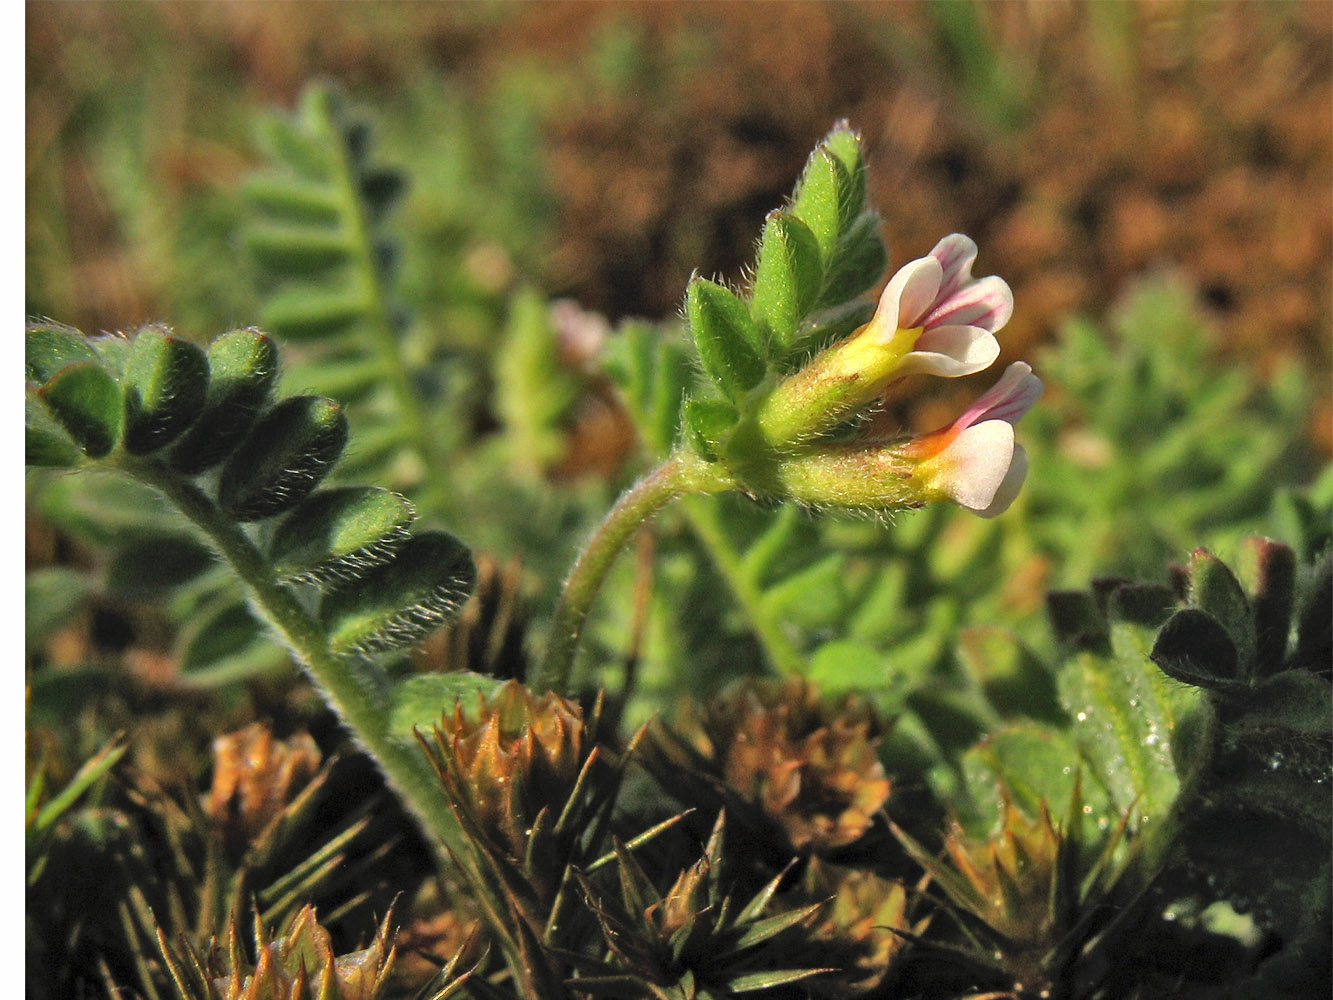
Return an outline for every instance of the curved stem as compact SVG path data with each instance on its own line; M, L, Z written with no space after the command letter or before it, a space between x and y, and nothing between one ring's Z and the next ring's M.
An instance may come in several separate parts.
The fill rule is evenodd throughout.
M531 686L537 691L555 690L564 694L568 690L574 659L591 606L617 556L638 528L669 502L686 493L713 493L731 486L730 478L716 468L687 453L676 453L623 494L585 543L563 586L551 624L545 659Z
M461 845L459 829L431 764L416 747L394 738L388 728L388 679L369 661L355 661L337 656L329 648L325 629L301 604L291 590L277 580L267 561L242 529L193 484L154 462L123 461L125 471L163 493L190 521L200 528L230 565L252 595L254 607L281 636L312 677L326 699L356 739L378 763L403 802L421 824L428 836L455 850Z

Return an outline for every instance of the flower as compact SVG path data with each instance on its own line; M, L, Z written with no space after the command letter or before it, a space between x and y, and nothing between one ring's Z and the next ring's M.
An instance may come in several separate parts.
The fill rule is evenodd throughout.
M996 275L976 280L970 273L978 252L975 242L960 233L944 237L927 256L908 263L895 274L882 294L876 314L861 332L879 345L896 348L902 357L894 371L895 378L920 373L954 378L984 370L998 358L999 346L993 334L1007 323L1013 312L1013 295L1007 283Z
M1013 425L1041 395L1042 384L1025 362L1012 363L998 382L951 425L906 441L866 441L805 449L779 461L772 492L812 504L865 509L909 508L948 499L988 519L1003 512L1013 502L1024 480L1027 467L1026 453L1015 441Z
M906 443L900 450L905 457L923 457L914 477L958 504L988 518L1003 512L1015 499L1025 479L1027 468L1026 451L1014 441L1014 423L1039 399L1044 385L1025 362L1015 362L1008 367L1000 380L951 425Z
M1006 282L997 276L974 279L970 273L977 255L977 245L965 235L953 234L942 239L928 256L907 263L890 280L869 323L823 352L802 369L773 387L756 409L756 423L769 447L784 451L838 425L878 399L887 385L910 374L956 377L976 373L990 366L1000 354L995 334L1012 316L1014 298Z

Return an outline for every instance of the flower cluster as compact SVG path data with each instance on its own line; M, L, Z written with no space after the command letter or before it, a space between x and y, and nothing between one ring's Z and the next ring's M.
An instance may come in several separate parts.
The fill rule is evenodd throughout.
M948 499L986 518L1003 512L1015 498L1026 475L1026 455L1014 438L1014 424L1039 397L1043 385L1025 362L1011 364L997 383L951 425L912 439L861 438L843 445L812 441L875 402L889 384L914 373L953 378L980 372L994 363L1000 352L995 334L1012 315L1013 299L1008 285L999 277L974 278L971 272L977 253L975 242L958 233L942 239L929 255L904 265L887 284L873 318L849 337L833 345L771 391L758 410L756 423L767 444L780 455L767 489L815 505L860 508L903 508Z

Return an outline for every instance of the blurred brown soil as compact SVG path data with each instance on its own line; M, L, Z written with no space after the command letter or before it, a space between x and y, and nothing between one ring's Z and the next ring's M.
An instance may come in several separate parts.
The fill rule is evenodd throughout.
M134 17L156 16L185 53L211 59L259 104L290 101L308 75L325 72L373 94L427 68L483 95L505 66L527 59L562 81L558 99L544 104L545 170L556 201L556 228L541 279L548 290L613 317L672 315L692 268L741 281L765 212L780 204L813 144L841 117L863 132L871 156L873 198L883 215L894 267L923 254L946 232L965 231L981 245L978 274L1001 273L1014 288L1018 309L1003 336L1006 359L1027 355L1075 311L1099 315L1136 276L1158 269L1178 270L1193 283L1231 358L1267 374L1282 357L1301 361L1321 394L1311 427L1322 450L1333 451L1329 372L1333 361L1333 4L1141 2L1124 5L1026 2L983 4L974 9L993 44L981 54L951 42L928 6L916 3L752 3L298 4L28 5L29 159L45 128L38 113L75 66L62 56L77 44L126 44ZM84 240L106 251L106 219L91 217Z

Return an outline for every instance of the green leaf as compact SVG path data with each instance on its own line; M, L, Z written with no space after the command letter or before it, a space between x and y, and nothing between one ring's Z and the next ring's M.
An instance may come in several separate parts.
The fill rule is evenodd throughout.
M1016 635L1004 629L986 626L974 626L964 630L960 637L959 653L963 666L977 683L991 704L1002 717L1025 716L1029 718L1058 724L1067 720L1059 702L1054 675L1050 668L1021 643Z
M260 269L266 273L300 277L312 276L345 263L350 259L353 249L345 233L339 227L285 222L256 222L247 229L244 239L246 248Z
M88 337L88 344L95 350L103 368L118 380L123 372L133 345L133 339L122 333L109 333Z
M25 335L25 372L27 382L44 383L59 370L71 364L98 360L97 354L79 331L59 324L42 322L28 324Z
M1179 785L1173 749L1176 726L1199 702L1198 693L1167 679L1150 665L1148 655L1149 631L1129 624L1117 624L1112 627L1110 656L1083 651L1063 667L1057 679L1062 703L1074 722L1071 733L1088 765L1084 776L1103 785L1113 809L1121 815L1133 805L1142 821L1164 818L1174 799Z
M568 368L561 364L546 300L533 289L525 288L515 294L494 365L496 407L503 423L516 460L530 472L539 473L558 460L567 448L567 418L579 394L579 388Z
M268 400L278 374L278 355L276 346L268 336L256 329L240 329L225 333L214 340L207 352L209 371L208 388L198 417L187 431L171 448L168 459L176 470L189 475L195 475L217 464L239 444Z
M1245 685L1242 666L1233 640L1221 623L1211 615L1197 608L1185 608L1173 615L1158 633L1151 655L1152 660L1169 676L1190 685L1217 690L1239 689Z
M710 461L716 460L727 432L736 425L739 416L735 407L723 400L713 399L685 399L682 415L682 426L686 440L701 456Z
M416 515L408 499L386 489L360 486L350 486L317 492L288 514L278 526L269 545L269 553L275 570L281 577L314 580L355 577L390 558L393 552L408 536L407 530Z
M503 681L472 672L462 671L411 676L394 685L391 696L390 729L396 736L410 742L414 727L428 731L461 700L468 705L476 704L477 697L490 698Z
M300 396L280 401L257 422L245 440L224 465L218 485L218 500L223 510L237 521L253 521L272 516L296 505L313 491L342 452L348 437L347 419L340 405L324 397Z
M79 448L58 422L38 394L38 390L29 384L25 396L25 464L36 467L68 468L77 464L81 457Z
M824 307L832 307L859 296L877 283L888 265L887 249L880 233L880 221L877 215L866 213L858 217L843 230L827 264L824 289L817 304Z
M704 370L728 397L737 399L762 381L765 371L760 335L744 303L728 289L706 279L694 277L688 285L686 299L686 311L691 334L695 341Z
M413 536L397 551L391 561L371 569L365 575L328 592L321 603L319 615L328 632L331 648L338 654L379 652L414 644L453 619L475 586L475 568L468 548L450 534L436 531Z
M360 320L371 308L372 302L360 287L343 282L328 287L318 284L285 283L263 302L260 308L261 325L282 338L297 341L317 339L342 332Z
M24 622L26 647L31 652L35 647L60 628L68 625L93 590L92 579L84 572L63 567L48 567L28 572L25 577Z
M1109 626L1093 595L1082 591L1052 591L1047 594L1046 602L1048 618L1058 640L1064 645L1074 649L1109 650Z
M63 428L87 455L93 458L104 458L115 447L121 431L123 404L120 388L109 374L96 362L83 362L67 366L53 376L39 391L39 396Z
M1191 560L1191 602L1222 625L1234 645L1238 669L1246 676L1250 675L1257 644L1253 618L1249 603L1239 582L1227 566L1206 550L1196 550Z
M843 228L843 215L841 207L845 192L850 193L852 182L843 164L824 144L814 150L808 160L798 185L790 210L792 215L804 222L816 239L826 266L831 261Z
M1040 816L1043 804L1053 808L1070 801L1076 780L1080 781L1085 814L1095 823L1113 824L1119 817L1095 776L1089 775L1077 747L1063 731L1024 721L985 737L964 754L962 765L969 793L979 812L980 827L990 830L1001 818L1006 797L1031 817Z
M815 304L823 284L823 271L818 242L805 224L789 213L773 212L767 219L761 240L752 293L751 310L763 336L780 352L786 352L792 345L799 325Z
M249 202L271 217L293 222L336 224L342 216L343 204L335 187L317 182L303 181L284 174L270 172L251 175L243 182L242 193Z
M1293 548L1266 539L1252 538L1246 541L1245 552L1253 569L1252 606L1256 645L1254 675L1258 677L1270 676L1283 668L1288 642L1295 597L1297 566L1297 555Z
M624 393L628 407L648 445L659 455L668 452L675 440L684 397L692 375L692 362L685 339L651 324L636 321L626 323L608 345L605 364L607 373Z
M302 179L319 182L328 179L333 171L333 159L324 144L307 135L297 123L283 116L273 115L261 120L258 128L260 145Z
M264 630L243 601L231 600L198 615L196 624L185 637L180 658L181 672L188 674L205 670L226 659L236 656L261 639Z
M159 597L199 576L214 565L215 559L211 549L189 536L171 534L139 539L120 548L112 557L106 569L104 587L109 594L127 599L148 599Z
M872 646L852 640L836 640L821 644L811 658L806 679L825 695L831 697L850 691L859 692L880 687L886 672L886 657Z
M143 455L159 450L180 435L199 414L206 395L209 374L208 361L203 351L192 343L172 336L161 327L151 326L140 330L133 340L122 378L125 414L124 419L124 447L130 454Z
M61 791L46 803L31 822L31 826L39 833L53 825L65 811L72 807L81 795L111 770L129 746L114 739L84 763Z
M847 182L840 192L840 213L844 223L849 222L864 210L866 198L866 169L862 154L862 142L860 136L844 120L839 122L824 140L824 146L841 165L845 171Z

